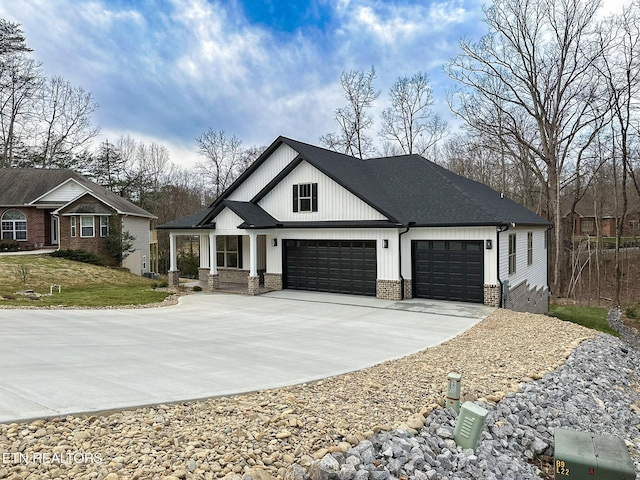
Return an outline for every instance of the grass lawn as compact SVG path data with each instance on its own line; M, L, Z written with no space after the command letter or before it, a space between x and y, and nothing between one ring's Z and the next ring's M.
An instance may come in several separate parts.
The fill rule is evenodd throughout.
M617 332L609 327L607 320L607 309L598 307L590 307L570 305L563 305L553 304L551 307L551 314L561 320L568 321L582 325L586 327L616 336L620 336Z
M169 292L153 290L154 281L137 275L108 268L42 255L21 255L19 256L0 256L0 305L29 306L91 306L96 307L146 304L162 301L168 296ZM31 299L24 295L16 295L16 292L29 289L39 294L48 294L36 299ZM48 296L51 285L61 285L61 293L57 293L57 287L52 296Z

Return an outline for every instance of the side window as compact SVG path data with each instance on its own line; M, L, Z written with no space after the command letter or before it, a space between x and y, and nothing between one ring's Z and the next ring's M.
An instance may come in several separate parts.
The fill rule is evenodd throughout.
M508 265L509 275L512 275L516 273L516 234L509 234L508 241L509 239L508 261Z
M527 235L527 261L529 267L533 264L533 232L528 232Z
M77 218L76 216L72 216L71 218L70 216L70 223L71 237L76 237L77 235Z

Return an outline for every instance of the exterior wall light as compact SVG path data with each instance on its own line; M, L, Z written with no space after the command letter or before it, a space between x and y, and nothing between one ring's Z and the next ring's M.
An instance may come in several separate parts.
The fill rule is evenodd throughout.
M388 241L387 239L383 239L383 248L388 248Z
M272 244L275 248L278 245L277 238L273 238Z
M492 241L491 239L487 239L486 242L486 249L488 250L492 249Z

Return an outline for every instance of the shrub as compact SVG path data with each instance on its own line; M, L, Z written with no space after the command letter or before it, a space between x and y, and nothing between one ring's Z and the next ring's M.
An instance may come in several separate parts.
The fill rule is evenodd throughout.
M199 285L196 285L192 287L192 291L195 292L199 292L203 290Z
M638 318L638 311L637 306L633 305L628 307L625 310L625 315L630 319L634 319Z
M11 252L18 251L20 248L20 244L18 241L10 239L3 239L5 240L0 240L0 251L2 251L7 252L7 251Z
M57 258L64 258L70 260L91 264L99 266L106 266L106 260L101 256L92 252L87 251L78 249L79 250L66 249L68 250L59 250L51 253L50 255Z

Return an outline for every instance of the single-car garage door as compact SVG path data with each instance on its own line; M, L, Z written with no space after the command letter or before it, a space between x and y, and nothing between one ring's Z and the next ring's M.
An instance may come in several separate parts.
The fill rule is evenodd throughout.
M412 242L413 274L413 297L481 303L485 302L483 285L484 277L483 241L432 241L421 240Z
M284 288L303 290L376 296L377 265L376 260L376 241L371 241L284 240Z

